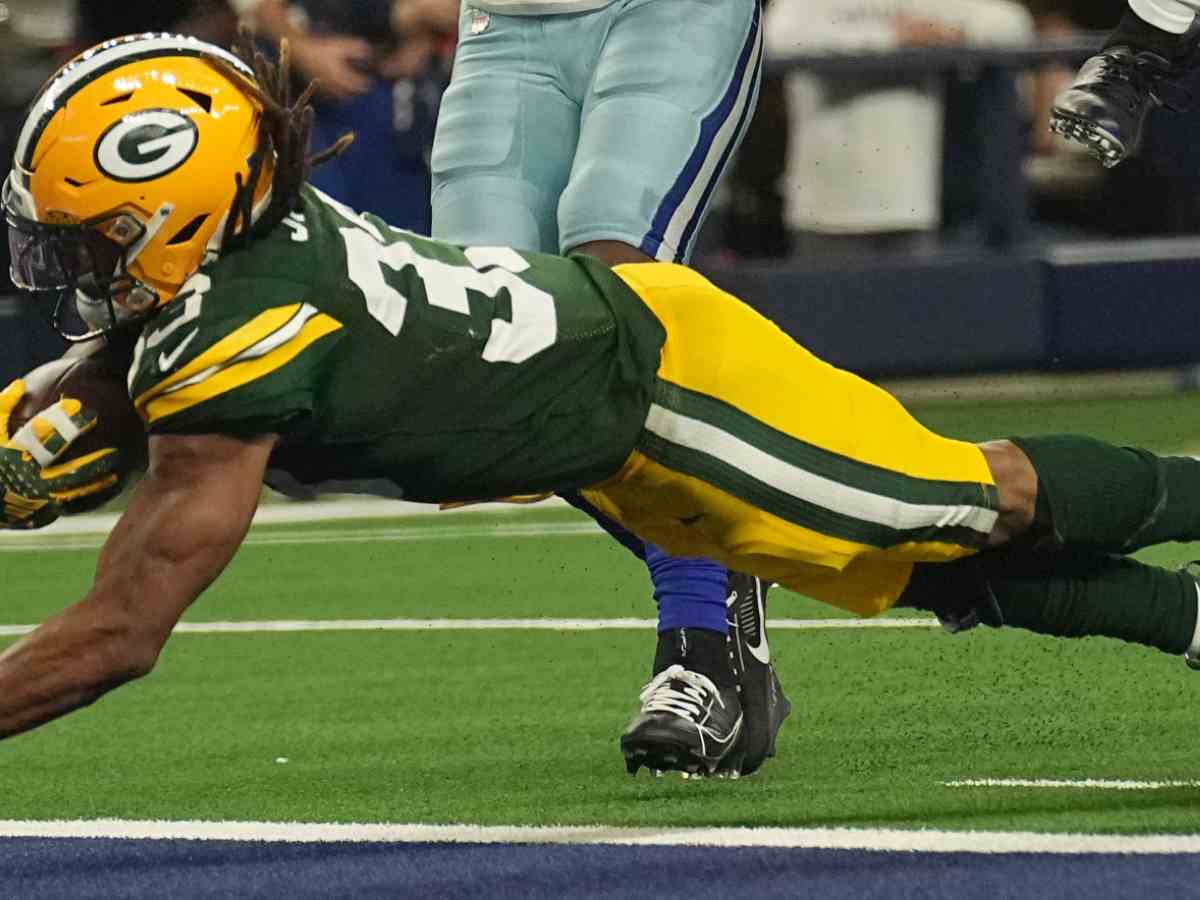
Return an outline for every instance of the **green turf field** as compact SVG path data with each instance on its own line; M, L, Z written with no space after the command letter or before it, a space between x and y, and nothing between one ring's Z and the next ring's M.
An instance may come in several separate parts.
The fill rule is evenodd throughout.
M949 787L943 782L987 778L1189 781L1200 778L1195 743L1200 678L1177 659L1099 639L1069 642L981 629L953 638L934 628L777 631L771 644L796 712L780 734L779 757L759 775L737 782L626 777L616 742L649 669L652 631L401 631L176 635L152 676L69 718L0 746L0 820L90 817L525 824L877 826L1132 832L1200 832L1200 787L1118 790L1065 788ZM258 528L223 579L189 612L188 621L387 618L652 617L653 608L641 566L570 510L442 516ZM1200 402L1190 396L1053 406L928 407L919 414L939 430L970 437L1072 429L1176 451L1194 446ZM86 539L74 539L74 549L1 552L4 623L33 623L85 590L96 555ZM771 600L772 616L811 617L839 614L777 590ZM1172 547L1151 556L1167 565L1200 555L1200 547Z

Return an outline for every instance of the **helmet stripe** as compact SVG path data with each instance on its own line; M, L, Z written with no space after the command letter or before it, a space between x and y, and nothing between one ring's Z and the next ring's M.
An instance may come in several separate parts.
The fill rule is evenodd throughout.
M106 72L145 58L177 56L218 57L252 80L255 76L252 70L237 56L221 48L192 37L180 35L147 33L140 35L123 37L98 45L70 62L47 83L33 103L19 137L15 158L20 166L27 171L31 168L35 149L42 134L57 111L76 93Z

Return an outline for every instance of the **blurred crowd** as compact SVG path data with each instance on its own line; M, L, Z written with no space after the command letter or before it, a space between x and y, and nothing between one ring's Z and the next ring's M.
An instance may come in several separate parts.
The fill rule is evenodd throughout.
M976 173L964 170L963 145L990 138L987 106L979 108L978 72L965 65L954 70L889 72L876 66L865 72L797 68L766 75L759 110L730 189L721 242L728 256L799 256L935 251L978 239L968 226ZM1163 114L1152 118L1143 154L1113 170L1103 170L1076 146L1053 136L1046 126L1052 98L1072 81L1079 60L1011 73L1019 99L1025 180L1035 237L1051 239L1200 233L1200 177L1187 152L1199 123L1194 116ZM1099 36L1116 26L1127 0L794 0L768 0L765 30L768 58L776 61L829 54L891 53L930 48L1021 48L1039 42Z
M439 100L450 75L459 14L455 0L7 0L0 7L0 153L8 150L27 103L42 81L76 50L119 34L158 30L188 33L228 45L241 21L256 29L265 49L289 39L297 80L319 79L314 144L325 146L350 129L359 137L344 157L315 173L317 186L352 206L374 212L399 226L425 232L429 226L429 161ZM703 251L728 258L926 251L960 239L964 220L962 180L972 175L956 170L955 146L963 139L964 106L973 102L971 70L828 72L800 68L765 75L758 112L713 217ZM1199 184L1185 156L1194 117L1159 115L1150 134L1150 152L1108 173L1050 134L1044 125L1050 100L1072 77L1072 62L1017 74L1027 154L1025 172L1037 233L1053 236L1200 232ZM1025 46L1038 37L1055 38L1110 29L1122 15L1123 0L772 0L765 11L767 60L824 54L852 54L928 47Z

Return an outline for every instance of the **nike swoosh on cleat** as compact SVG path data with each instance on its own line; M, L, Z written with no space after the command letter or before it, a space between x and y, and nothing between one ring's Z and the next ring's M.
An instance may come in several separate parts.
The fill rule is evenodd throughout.
M747 649L762 665L768 665L770 661L770 651L765 636L765 611L763 601L763 594L760 581L755 580L755 599L757 606L757 612L760 624L759 630L759 640L757 645L746 644Z

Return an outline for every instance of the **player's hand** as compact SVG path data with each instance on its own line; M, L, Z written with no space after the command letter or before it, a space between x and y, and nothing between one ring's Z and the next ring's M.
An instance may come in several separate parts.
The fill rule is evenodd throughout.
M73 441L96 426L98 417L75 399L63 398L34 417L14 434L10 434L9 419L25 393L24 381L17 379L0 392L0 494L4 502L0 514L0 527L26 529L43 528L76 505L95 506L120 490L116 448L108 448L56 465Z
M347 100L365 93L371 87L372 79L368 73L374 64L374 55L371 45L366 41L356 37L308 35L292 39L291 48L293 60L306 76L318 82L317 88L320 93L335 100Z

